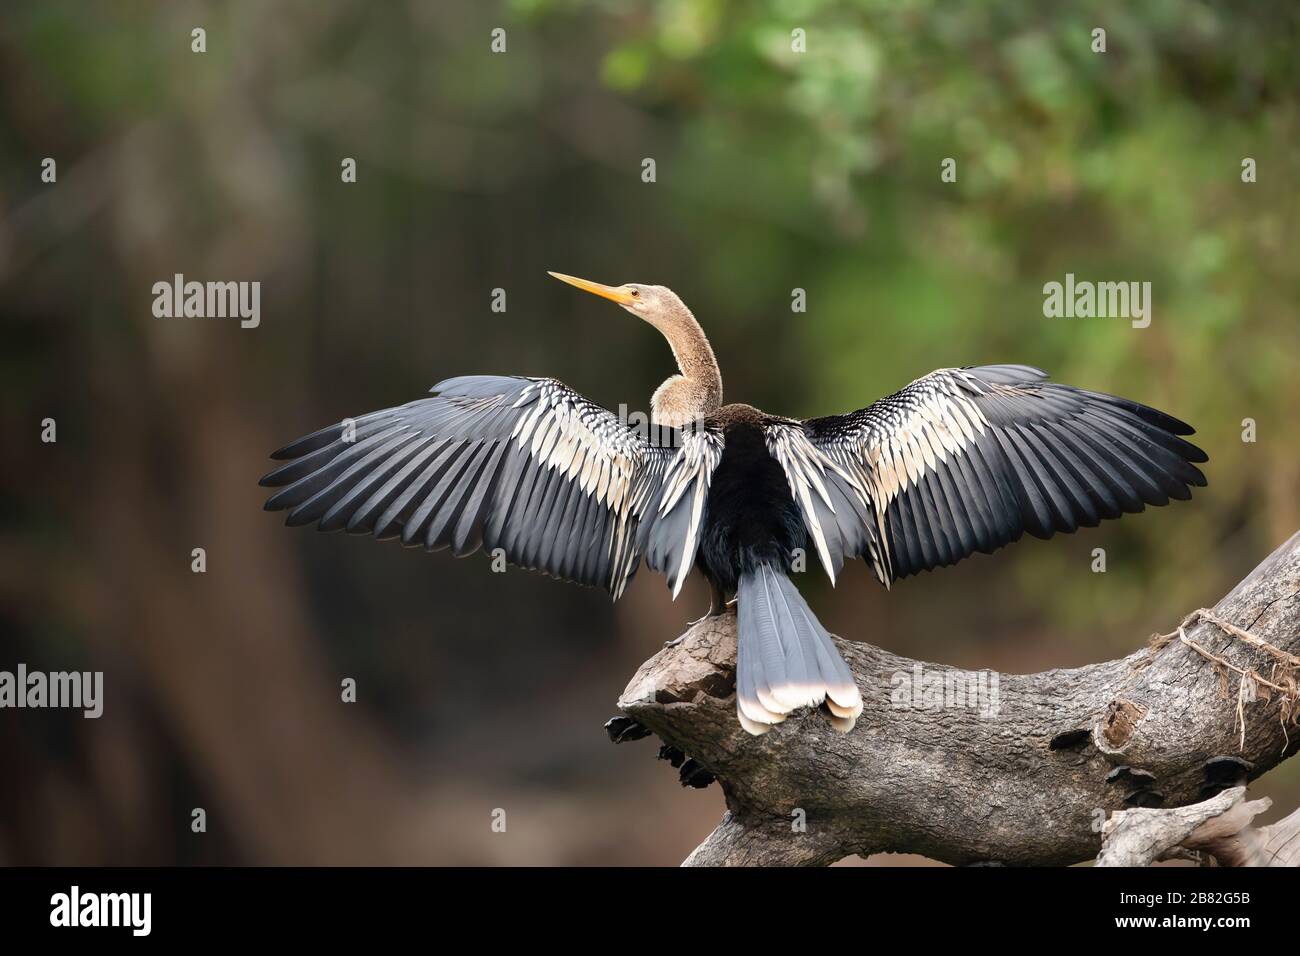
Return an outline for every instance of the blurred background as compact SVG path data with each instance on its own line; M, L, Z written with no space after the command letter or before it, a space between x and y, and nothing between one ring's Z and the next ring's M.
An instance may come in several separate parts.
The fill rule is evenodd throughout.
M544 270L672 286L712 335L730 397L800 417L856 409L936 367L1001 362L1038 364L1061 381L1138 398L1195 424L1211 484L1191 502L1048 542L1035 540L882 590L859 563L832 589L815 573L800 583L830 630L926 660L1013 672L1072 666L1125 654L1223 594L1300 525L1300 254L1299 8L1293 3L1095 3L767 0L515 0L511 2L44 2L8 3L0 15L0 387L5 466L0 472L0 668L104 670L105 716L91 721L66 711L0 711L0 863L678 864L724 812L720 790L685 791L649 740L614 748L601 728L635 668L707 607L707 588L694 580L674 605L661 578L642 571L623 601L519 571L491 575L488 563L282 526L257 486L272 448L340 418L411 400L448 375L483 372L554 375L607 406L640 409L673 366L663 340L620 310L548 279ZM261 323L152 317L152 284L173 277L261 282ZM1043 283L1078 278L1152 282L1152 323L1043 317ZM1277 801L1269 821L1300 803L1300 766L1291 761L1254 785ZM193 807L207 810L208 833L189 832ZM358 703L339 702L345 677L358 681ZM39 441L43 418L57 420L57 444ZM57 183L40 182L43 158L57 159ZM507 810L507 834L490 831L492 809ZM340 182L343 158L357 160L357 183ZM207 573L191 573L194 547L207 549ZM1096 547L1107 549L1107 574L1089 571ZM807 312L791 313L793 288L807 290ZM507 290L507 312L490 311L493 288ZM1106 28L1107 52L1091 52L1093 28ZM957 159L957 182L940 181L944 158ZM1258 182L1241 182L1243 158L1256 160ZM193 28L205 28L207 53L191 52ZM806 30L807 53L791 52L793 29ZM644 158L656 160L657 182L641 181ZM493 29L505 29L506 52L491 52Z

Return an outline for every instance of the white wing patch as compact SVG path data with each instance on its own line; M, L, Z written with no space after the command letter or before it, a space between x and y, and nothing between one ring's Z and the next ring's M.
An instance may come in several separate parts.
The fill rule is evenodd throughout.
M606 410L584 400L575 401L576 393L552 380L536 380L525 388L513 405L517 408L532 402L534 407L517 421L511 437L539 466L558 471L569 481L577 480L580 490L612 513L614 520L606 547L611 563L609 587L615 598L620 596L638 561L634 526L641 518L664 467L662 460L647 460L646 445Z
M861 493L865 502L867 497L865 491L854 476L814 446L798 424L777 424L767 426L766 437L768 449L781 466L786 475L792 496L799 505L807 528L829 577L835 582L835 567L813 498L814 493L831 513L835 513L834 505L824 483L824 477L830 469L837 473Z
M723 441L721 435L708 431L701 430L685 434L681 449L671 462L664 480L664 489L658 511L662 518L674 510L686 495L690 494L687 529L682 542L682 549L675 580L670 581L673 600L677 597L693 566L712 475L722 457Z
M944 391L936 382L934 387L919 391L870 428L861 445L837 447L833 453L855 466L871 485L881 512L896 497L921 479L925 471L932 471L953 456L965 454L968 443L984 433L988 423L970 399L951 391ZM979 389L971 379L968 384Z
M888 542L887 509L893 500L953 458L966 454L970 444L991 426L969 396L997 392L998 385L986 385L962 369L940 369L873 407L874 415L825 444L814 444L799 424L769 426L769 449L781 464L832 582L835 578L825 533L817 516L813 495L818 495L830 512L835 513L821 478L830 470L841 476L866 512L875 516L876 526L870 550L876 576L888 586L893 574Z
M511 437L523 447L538 464L550 469L559 468L569 480L580 477L580 488L590 496L594 491L597 501L615 510L621 507L635 474L640 449L624 431L603 427L605 422L593 416L589 422L563 392L557 396L543 392L534 405L532 411L519 420ZM516 403L516 407L525 403L531 396L527 390Z

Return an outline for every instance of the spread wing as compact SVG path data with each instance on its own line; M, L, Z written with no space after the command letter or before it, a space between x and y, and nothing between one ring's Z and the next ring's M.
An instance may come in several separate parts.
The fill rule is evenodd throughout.
M1023 365L938 370L866 408L847 414L769 427L768 445L781 462L828 573L834 579L846 557L867 556L883 584L925 569L949 565L977 551L988 553L1020 538L1025 531L1041 539L1178 499L1189 499L1191 486L1205 486L1205 477L1193 463L1207 461L1204 451L1180 437L1194 432L1186 423L1137 402L1046 381L1044 372Z
M335 424L289 444L271 457L291 460L263 478L260 484L281 489L266 502L267 510L289 510L287 523L392 538L433 551L449 547L456 556L500 549L509 563L578 583L604 586L617 598L634 573L641 555L673 584L675 595L693 564L711 474L721 456L722 436L712 430L670 431L655 443L557 380L520 377L463 376L435 385L430 397Z

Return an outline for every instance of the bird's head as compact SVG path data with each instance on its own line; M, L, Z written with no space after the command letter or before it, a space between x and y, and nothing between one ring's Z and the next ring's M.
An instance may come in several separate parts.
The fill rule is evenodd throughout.
M555 272L547 273L564 282L617 303L629 312L643 319L663 331L691 318L691 314L679 297L671 290L664 286L629 283L617 286L611 286Z

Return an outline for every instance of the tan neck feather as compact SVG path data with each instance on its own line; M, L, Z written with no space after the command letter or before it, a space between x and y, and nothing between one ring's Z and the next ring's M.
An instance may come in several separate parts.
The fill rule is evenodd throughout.
M684 304L678 313L665 320L653 323L667 339L682 375L669 378L656 392L651 405L658 421L665 422L669 419L687 421L713 412L722 405L722 381L719 367L710 344L701 326Z

